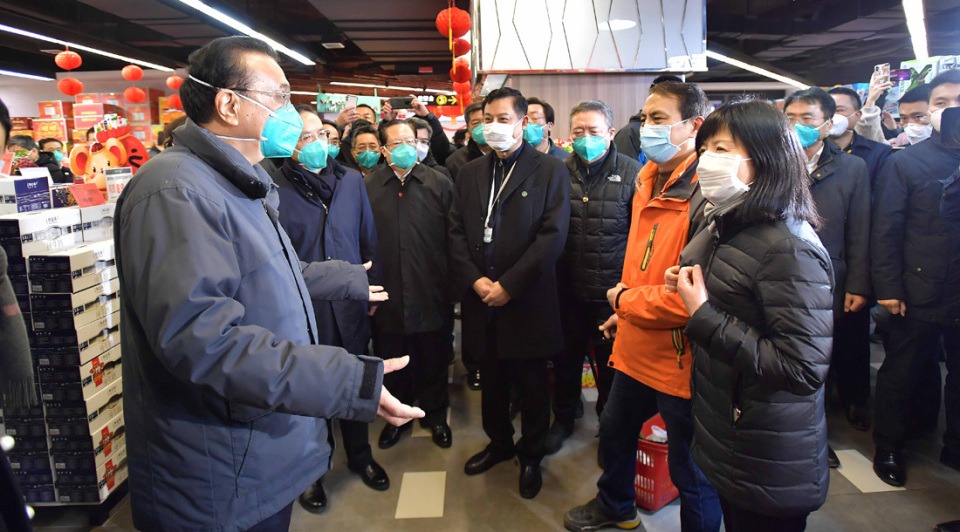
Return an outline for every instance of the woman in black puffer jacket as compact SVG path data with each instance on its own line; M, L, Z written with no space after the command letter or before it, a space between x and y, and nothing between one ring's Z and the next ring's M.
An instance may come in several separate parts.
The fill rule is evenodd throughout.
M801 149L795 133L778 110L765 102L747 100L729 103L707 117L697 136L699 183L708 204L704 229L684 248L679 266L667 271L667 285L678 290L691 316L686 331L694 347L693 392L694 437L693 452L696 462L719 492L727 532L804 530L808 514L825 502L829 478L823 384L828 372L832 340L832 273L830 259L813 229L818 219L808 189Z

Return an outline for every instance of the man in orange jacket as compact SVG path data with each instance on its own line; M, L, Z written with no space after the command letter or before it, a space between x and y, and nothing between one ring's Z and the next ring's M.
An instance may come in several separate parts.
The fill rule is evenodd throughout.
M653 86L643 108L646 120L640 134L642 149L649 161L639 172L621 284L608 290L607 298L615 314L600 328L616 335L609 366L616 370L610 395L600 420L600 461L604 471L598 483L599 493L595 499L566 513L564 525L570 531L594 530L609 526L630 530L641 525L634 484L638 436L644 422L659 411L667 427L670 477L680 492L682 531L718 531L722 516L716 492L694 463L690 451L693 432L690 383L691 350L683 331L689 316L678 294L665 292L664 272L676 264L702 212L703 202L697 182L694 140L710 104L702 90L694 84L668 82Z

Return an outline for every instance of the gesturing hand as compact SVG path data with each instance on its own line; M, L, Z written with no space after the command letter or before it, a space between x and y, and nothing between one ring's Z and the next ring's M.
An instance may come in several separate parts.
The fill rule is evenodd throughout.
M424 117L428 115L429 111L424 103L419 100L415 95L409 95L412 99L411 106L411 110L419 117Z
M342 127L352 123L357 119L356 106L352 105L343 109L338 115L335 121L338 125Z
M425 417L425 412L421 409L404 404L397 399L384 387L382 387L377 415L381 417L393 426L400 426L414 419ZM409 356L384 360L384 375L404 368L409 362Z
M618 322L618 314L612 314L600 327L599 325L599 330L603 332L605 338L609 339L613 339L616 335L616 329Z
M389 296L382 286L374 285L369 285L369 301L375 303L379 303L387 301L389 298Z
M677 290L689 314L692 315L708 300L708 295L706 289L701 267L698 265L691 267L684 267L680 269Z

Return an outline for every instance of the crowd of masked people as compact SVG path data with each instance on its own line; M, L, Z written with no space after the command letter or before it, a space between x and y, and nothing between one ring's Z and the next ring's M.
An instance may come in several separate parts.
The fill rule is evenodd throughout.
M124 317L124 390L133 520L139 528L287 529L294 501L316 514L328 508L322 480L332 461L332 420L338 420L349 467L370 489L388 490L389 475L373 457L367 426L378 415L388 420L377 441L380 450L394 447L419 422L439 448L451 448L449 366L453 361L454 303L460 304L462 358L469 388L481 392L482 427L490 442L463 465L466 476L518 459L520 496L533 499L542 488L542 460L560 450L583 413L580 376L587 355L598 385L600 478L596 498L565 513L564 526L571 531L641 527L634 484L640 426L659 411L666 427L670 477L679 491L683 531L801 530L827 497L829 469L840 463L828 444L825 410L830 382L852 427L874 433L876 475L896 487L907 483L905 446L910 438L936 428L940 404L940 360L947 359L942 464L960 471L960 184L960 71L948 71L900 99L900 126L887 124L876 103L890 87L874 79L866 101L849 88L800 90L779 105L744 97L713 108L699 86L666 75L654 81L642 109L618 132L609 105L587 98L560 115L549 103L503 87L465 108L464 146L452 145L437 118L415 98L406 121L385 105L381 116L367 106L348 107L334 121L289 103L289 86L272 49L253 38L216 39L193 54L181 95L188 120L167 134L167 148L142 167L117 204L116 239ZM869 409L871 307L886 354ZM568 121L573 153L558 148L550 133L559 119ZM515 440L513 417L520 413L520 438Z

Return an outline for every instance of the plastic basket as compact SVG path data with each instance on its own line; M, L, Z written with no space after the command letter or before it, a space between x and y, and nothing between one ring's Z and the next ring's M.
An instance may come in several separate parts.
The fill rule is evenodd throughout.
M670 477L668 463L668 449L667 445L646 440L642 437L638 441L637 460L635 482L637 506L645 510L652 511L658 510L678 497L679 493ZM665 428L662 417L658 414L645 423L641 432L642 436L650 436L653 425Z

